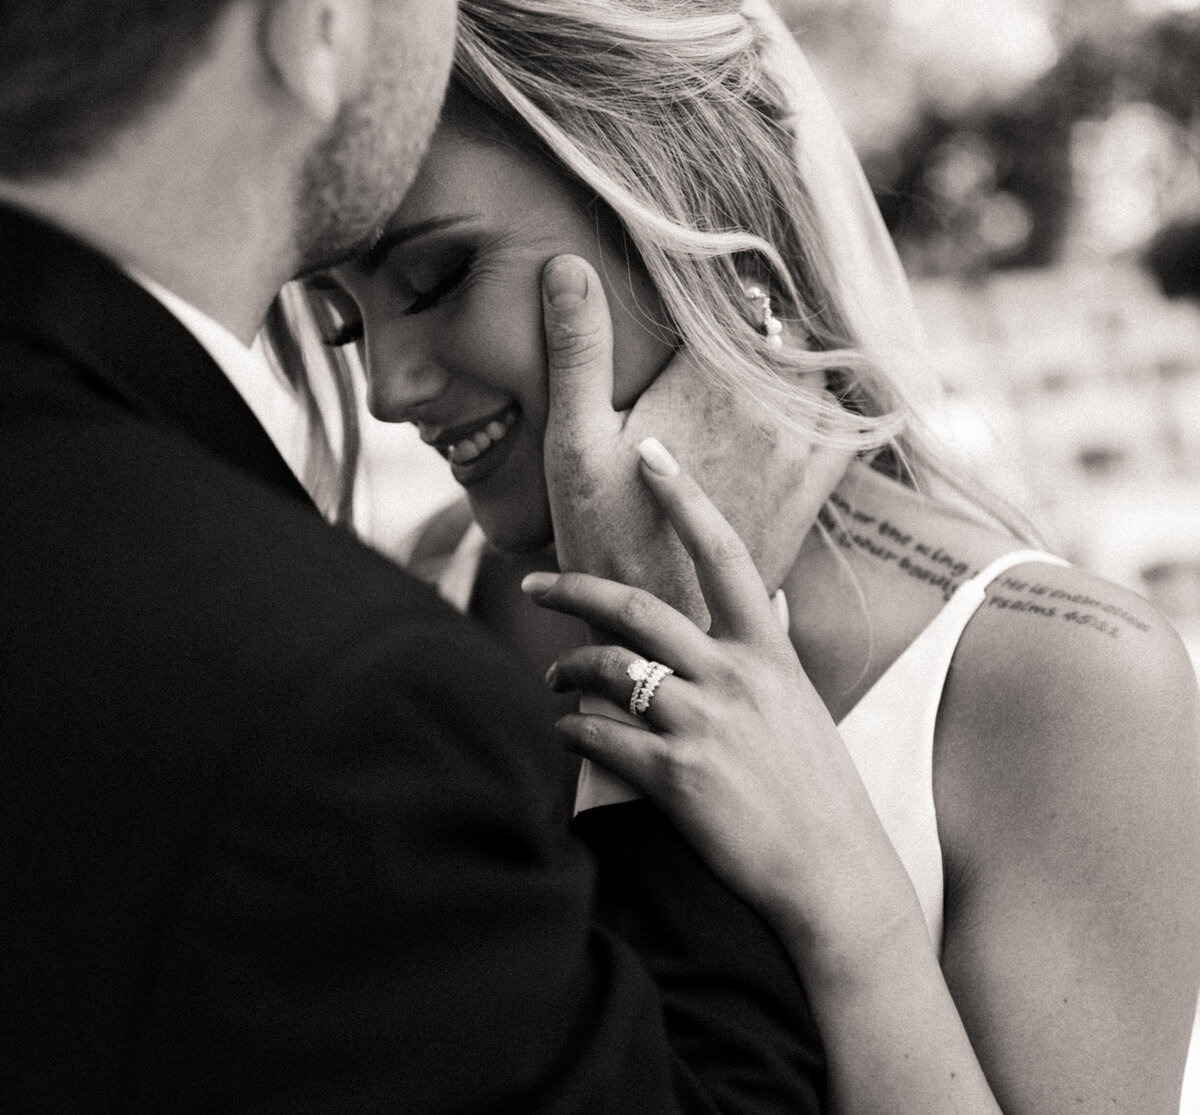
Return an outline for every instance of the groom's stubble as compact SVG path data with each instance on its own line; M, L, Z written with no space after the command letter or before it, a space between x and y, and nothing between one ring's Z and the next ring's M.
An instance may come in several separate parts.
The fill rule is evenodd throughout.
M301 171L297 209L297 245L301 274L335 264L363 245L399 205L415 176L435 126L446 89L454 47L457 0L376 0L371 54L361 93L343 107L331 128L308 157Z

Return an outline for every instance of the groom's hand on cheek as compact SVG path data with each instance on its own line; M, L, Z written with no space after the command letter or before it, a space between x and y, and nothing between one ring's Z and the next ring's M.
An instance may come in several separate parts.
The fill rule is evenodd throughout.
M685 349L678 354L628 411L614 412L611 320L599 276L583 259L561 256L547 264L543 279L545 327L549 362L549 412L545 444L545 466L560 563L564 570L586 571L647 589L707 626L707 615L690 560L639 477L637 447L645 437L658 437L697 480L744 539L769 589L776 589L791 566L816 513L848 463L849 453L814 446L809 438L770 418L756 400L721 390L697 369Z
M706 627L709 618L689 558L638 474L637 447L643 438L662 431L665 414L651 430L629 412L613 410L613 352L611 320L603 288L595 269L577 257L566 256L550 261L543 274L544 315L549 371L549 406L544 448L545 468L559 564L563 570L584 571L648 589Z

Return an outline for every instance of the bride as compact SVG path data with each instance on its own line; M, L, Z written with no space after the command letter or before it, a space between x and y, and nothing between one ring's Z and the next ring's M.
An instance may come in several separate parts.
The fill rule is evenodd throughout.
M912 301L851 150L786 29L762 0L463 0L455 82L418 182L365 257L307 282L307 307L333 349L359 342L376 417L413 424L448 461L466 499L424 527L413 565L550 679L562 702L560 732L572 749L617 769L668 811L718 871L774 924L795 959L822 1034L830 1111L1176 1113L1200 970L1195 678L1176 636L1145 601L1042 552L1020 519L959 468L917 416L937 393L924 380ZM555 440L556 398L574 356L543 336L542 275L574 305L608 305L614 381L592 408L599 432L568 453ZM633 792L585 762L575 801L582 811ZM748 569L688 476L695 474L748 545L758 571ZM589 576L556 577L559 565L649 588L676 608ZM578 688L631 707L631 717L594 704L573 715ZM660 547L639 567L622 558L637 534ZM659 498L693 557L705 597L656 503ZM586 622L608 634L588 649Z

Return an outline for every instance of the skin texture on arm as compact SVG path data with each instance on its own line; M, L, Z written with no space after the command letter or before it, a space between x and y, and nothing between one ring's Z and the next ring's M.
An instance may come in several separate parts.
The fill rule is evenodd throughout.
M944 699L935 784L943 846L947 852L947 920L943 967L982 1062L1006 1111L1075 1110L1175 1113L1200 969L1200 729L1194 672L1177 635L1143 600L1076 570L1027 565L1002 578L966 634Z
M992 703L948 769L964 782L946 819L951 901L943 976L914 896L831 721L774 629L764 593L735 538L687 478L644 472L693 553L715 625L710 639L641 593L574 575L530 584L543 603L582 616L648 656L680 664L656 694L647 728L633 728L597 717L569 716L559 727L570 746L607 765L662 805L720 875L767 916L791 951L813 1006L829 1063L829 1106L837 1112L1008 1112L1106 1110L1174 1114L1197 980L1195 687L1175 637L1164 627L1137 653L1047 668L1064 649L1050 645L1038 655L1003 634L1010 661L1029 671L1022 680L991 660L984 672ZM621 696L628 649L584 648L560 660L554 684ZM1074 700L1052 717L1046 699L1065 687ZM981 748L1009 778L1000 780L985 757L961 757ZM1026 710L1004 720L996 703Z

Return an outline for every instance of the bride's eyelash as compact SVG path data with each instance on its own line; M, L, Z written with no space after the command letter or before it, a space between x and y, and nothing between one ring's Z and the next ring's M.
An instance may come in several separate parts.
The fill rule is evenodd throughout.
M348 293L334 280L316 276L307 283L314 296L313 304L322 343L327 347L334 348L360 342L364 336L364 326L356 304ZM418 315L431 309L459 289L470 276L476 264L476 253L471 252L448 274L427 291L415 292L413 298L401 313L407 316Z
M350 294L334 279L324 276L315 276L306 281L310 296L309 301L322 344L329 348L342 347L361 340L363 336L363 325L357 305Z
M323 334L321 340L324 345L331 348L342 347L361 341L364 336L363 324L359 317L353 320L347 321L327 334Z
M427 291L415 292L413 299L403 312L408 316L424 313L435 306L458 289L472 273L476 262L476 254L470 251L459 265Z

